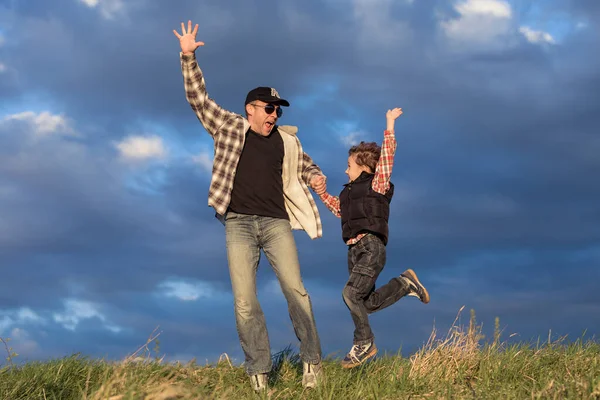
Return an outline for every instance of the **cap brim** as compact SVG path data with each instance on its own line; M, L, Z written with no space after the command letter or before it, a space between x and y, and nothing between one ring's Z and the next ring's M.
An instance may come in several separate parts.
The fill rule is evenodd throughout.
M290 105L288 101L283 99L278 99L278 100L271 103L282 106L289 107Z
M258 99L267 103L283 106L287 107L291 106L287 100L279 98L272 96L265 97L262 97Z

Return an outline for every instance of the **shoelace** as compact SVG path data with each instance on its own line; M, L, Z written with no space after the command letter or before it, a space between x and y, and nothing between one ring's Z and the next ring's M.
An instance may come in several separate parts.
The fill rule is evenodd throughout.
M406 295L408 296L412 296L416 297L420 299L421 297L419 287L409 279L407 277L406 280L409 284L409 286L410 292Z
M360 361L357 355L357 351L360 355L360 353L363 353L371 346L367 345L353 345L353 346L348 354L353 361L358 362Z

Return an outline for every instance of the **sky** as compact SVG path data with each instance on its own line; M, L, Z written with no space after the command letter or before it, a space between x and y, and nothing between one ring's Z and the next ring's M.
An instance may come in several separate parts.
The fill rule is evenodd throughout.
M378 281L382 284L411 267L430 291L431 303L424 305L411 296L370 317L380 351L408 356L425 343L434 328L443 335L464 305L460 322L467 323L472 308L489 336L497 316L505 339L525 341L592 338L600 332L600 73L600 3L596 0L253 0L156 2L148 0L0 0L0 338L9 338L20 362L58 358L79 353L95 358L122 359L142 346L155 329L160 333L159 354L167 360L214 362L224 353L237 362L244 361L235 327L223 227L206 204L212 160L212 141L186 102L179 61L179 42L172 32L189 19L199 24L198 38L207 44L196 51L211 97L228 110L241 113L247 91L258 86L272 86L291 103L279 123L298 126L302 146L328 177L328 192L338 194L344 183L348 147L361 141L382 141L386 110L402 106L404 113L395 123L398 146L392 180L396 188L391 210L387 264ZM341 238L340 222L318 201L324 227L324 237L312 241L303 231L295 232L305 286L310 294L325 356L342 357L352 344L353 323L340 295L347 278L347 248ZM258 295L265 312L273 352L298 345L277 280L263 256L258 275Z

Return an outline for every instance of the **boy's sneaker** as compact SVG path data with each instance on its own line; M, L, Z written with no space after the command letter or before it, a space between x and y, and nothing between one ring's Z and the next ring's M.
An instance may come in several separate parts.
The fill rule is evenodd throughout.
M267 381L268 383L267 374L265 373L260 373L262 374L258 374L250 376L251 381L253 389L257 392L264 391L267 389Z
M323 373L323 369L321 361L317 364L311 364L303 361L303 373L302 386L305 388L313 388L317 387L320 383L322 379Z
M355 367L360 365L377 354L378 350L374 342L363 345L353 345L351 349L342 362L342 367L347 369Z
M410 293L408 293L408 296L412 296L417 297L425 304L429 303L430 299L429 293L426 288L422 285L418 279L416 274L412 269L408 269L400 275L409 285L410 289Z

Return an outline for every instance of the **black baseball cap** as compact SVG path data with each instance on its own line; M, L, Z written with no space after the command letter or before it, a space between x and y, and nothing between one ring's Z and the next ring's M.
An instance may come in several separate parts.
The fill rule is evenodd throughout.
M289 107L289 101L280 98L278 92L274 88L266 87L258 87L248 92L245 102L245 106L253 101L258 100L268 103L283 106Z

